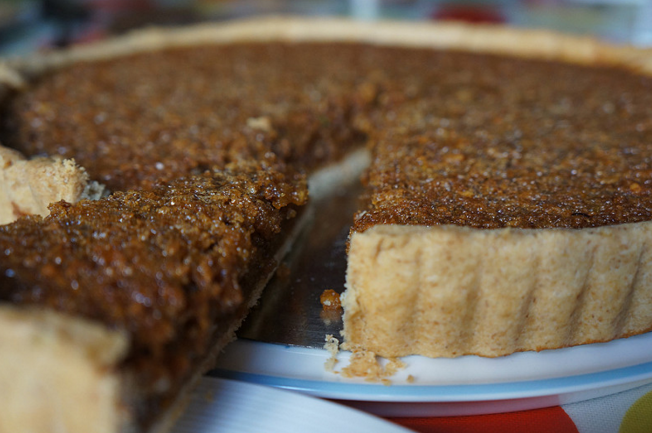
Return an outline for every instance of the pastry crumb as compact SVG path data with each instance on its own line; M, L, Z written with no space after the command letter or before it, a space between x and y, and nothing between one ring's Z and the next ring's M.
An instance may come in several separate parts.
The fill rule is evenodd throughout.
M411 383L410 384L415 382L415 379L413 375L408 375L407 380L406 378L407 383Z
M326 344L325 342L324 349L326 350L331 354L330 358L325 362L325 367L326 371L337 373L334 369L336 364L338 363L337 356L339 352L339 340L332 335L328 333L325 338Z
M19 151L0 146L0 225L8 224L23 216L30 215L39 215L45 217L50 213L47 205L63 200L69 203L75 203L83 199L98 199L106 194L105 187L97 182L89 181L89 177L85 169L77 165L75 161L57 156L47 157L43 156L27 159Z
M266 131L267 132L272 130L272 126L270 118L265 116L253 118L248 118L246 123L249 128L256 130Z
M320 296L320 301L324 310L332 309L336 310L342 308L341 305L340 295L335 291L331 289L327 289Z
M320 317L325 325L329 326L332 324L341 322L343 310L341 305L340 294L331 289L328 289L323 291L319 298L322 305L322 309L320 313Z
M396 358L388 358L386 363L383 366L379 358L374 352L361 350L353 352L350 359L349 365L343 368L341 372L342 376L347 378L362 377L367 381L372 382L380 382L386 385L391 385L391 381L388 378L407 366L404 362Z

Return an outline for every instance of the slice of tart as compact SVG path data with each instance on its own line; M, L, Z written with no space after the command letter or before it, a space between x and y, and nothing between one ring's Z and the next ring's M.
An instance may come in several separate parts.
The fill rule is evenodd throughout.
M305 220L306 172L331 163L347 151L339 143L355 148L363 137L352 125L351 101L339 100L338 95L351 89L343 84L330 96L327 81L316 85L313 94L283 92L294 85L290 77L279 76L284 65L277 59L276 74L257 67L249 80L242 80L242 70L232 66L252 60L265 63L289 48L276 44L135 53L91 62L73 59L77 51L40 58L38 63L16 65L27 86L11 87L4 108L3 140L31 156L46 154L75 159L91 177L107 184L114 193L98 201L66 199L49 205L48 217L26 216L0 228L0 319L6 326L0 340L3 350L17 347L2 363L3 405L8 411L0 430L46 430L60 427L68 431L87 431L90 419L98 418L98 431L150 431L167 427L187 390L229 340L273 271L283 250ZM338 169L336 177L325 172L315 173L317 196L346 173ZM323 103L310 108L316 92L325 92ZM312 78L319 73L316 64L302 73ZM130 47L139 36L119 42L118 47ZM216 56L235 61L214 62Z
M188 386L211 365L212 359L234 336L235 331L276 266L296 219L297 211L306 199L305 181L269 168L241 167L237 169L179 178L146 191L117 192L104 199L73 204L62 201L51 205L48 217L29 216L0 227L0 299L4 305L0 308L0 346L4 354L1 374L3 415L0 430L47 431L59 426L67 431L87 431L92 424L99 431L150 430L170 421L169 415Z
M652 330L652 257L650 253L652 208L652 122L652 78L646 70L630 63L621 64L603 59L596 50L593 65L553 61L557 51L552 49L545 60L435 52L423 65L435 78L420 90L421 97L399 104L382 129L371 135L372 164L366 174L366 207L357 214L351 235L344 309L344 334L347 348L362 348L388 357L414 354L451 357L466 355L499 356L526 350L554 349L630 336ZM640 52L638 61L650 55Z

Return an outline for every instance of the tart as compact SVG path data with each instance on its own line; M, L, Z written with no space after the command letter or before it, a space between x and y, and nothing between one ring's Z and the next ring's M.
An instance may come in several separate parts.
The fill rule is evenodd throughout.
M276 263L275 257L306 201L305 176L366 144L372 162L364 177L364 205L355 220L350 239L347 288L343 301L346 346L389 356L505 355L520 350L550 349L628 336L652 330L650 267L650 139L649 57L643 52L550 33L448 24L355 23L335 20L267 19L177 30L149 31L95 45L9 63L0 70L4 112L2 142L31 156L46 154L71 159L114 193L97 201L61 202L50 205L48 217L28 216L0 228L1 345L22 348L0 366L0 383L11 392L1 401L15 416L0 419L12 430L62 425L71 431L86 429L89 415L100 418L101 431L151 430L163 425L185 390L230 337ZM554 79L592 80L607 87L562 88ZM339 179L313 175L313 192ZM35 383L47 383L49 392L36 392ZM26 364L33 368L29 378L19 374ZM35 403L42 417L26 415ZM56 361L45 367L37 361L45 356ZM628 140L624 146L614 141L616 135Z

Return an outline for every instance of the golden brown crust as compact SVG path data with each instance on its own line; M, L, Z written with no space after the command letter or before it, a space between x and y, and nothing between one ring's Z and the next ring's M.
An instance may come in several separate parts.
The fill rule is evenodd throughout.
M652 326L651 300L652 256L649 247L652 243L652 222L580 230L518 229L479 230L455 226L422 227L410 226L378 226L352 236L347 281L348 289L344 297L346 344L350 347L360 346L387 356L418 354L434 357L451 357L469 354L500 356L518 351L550 349L610 340L648 331ZM394 272L377 272L392 267Z
M10 306L0 306L0 350L3 355L0 364L0 376L2 415L0 419L0 432L23 431L50 431L61 429L70 432L87 432L92 425L95 432L119 432L125 424L125 414L122 410L122 396L126 382L119 376L117 367L126 354L127 337L119 332L109 330L95 323L52 312L35 309L21 309Z
M470 25L461 23L363 22L332 18L310 19L287 17L272 17L268 18L236 21L219 25L207 24L171 30L153 29L135 32L126 36L47 55L11 61L4 67L7 73L0 75L0 82L7 81L2 78L12 76L11 81L15 87L20 81L16 72L31 75L79 61L91 61L110 58L147 51L204 44L224 44L246 41L321 41L366 42L389 46L423 47L453 49L474 52L502 54L528 58L570 61L585 64L605 63L630 67L641 71L652 72L652 53L648 50L612 45L587 37L570 36L544 30L526 30L494 25Z

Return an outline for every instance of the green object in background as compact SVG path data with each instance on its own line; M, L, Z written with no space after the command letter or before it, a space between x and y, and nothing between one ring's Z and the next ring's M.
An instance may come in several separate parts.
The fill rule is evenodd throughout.
M647 433L652 432L652 392L649 392L637 400L627 411L622 421L619 429L619 433Z

